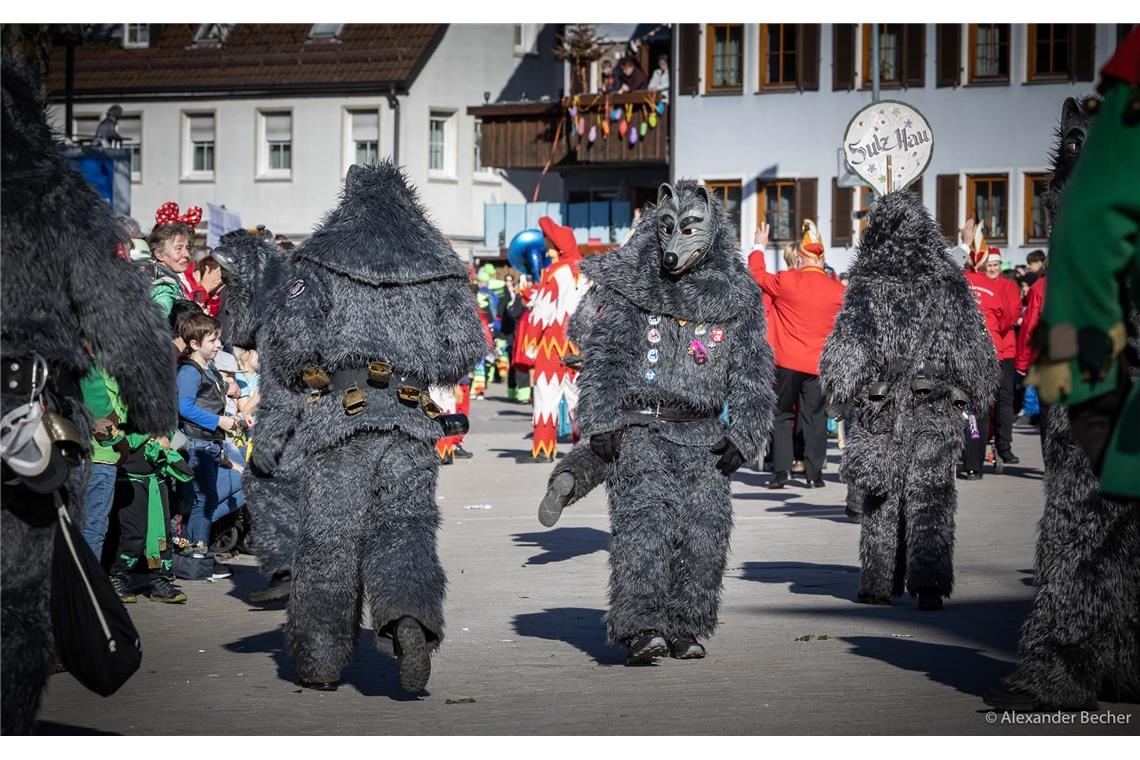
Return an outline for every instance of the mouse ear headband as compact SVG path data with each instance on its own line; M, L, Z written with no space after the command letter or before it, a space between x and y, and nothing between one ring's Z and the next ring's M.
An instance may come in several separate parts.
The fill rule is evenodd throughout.
M156 224L172 224L181 223L186 225L193 231L201 221L203 213L202 208L195 206L188 207L185 213L180 215L178 204L172 200L161 205L155 215Z

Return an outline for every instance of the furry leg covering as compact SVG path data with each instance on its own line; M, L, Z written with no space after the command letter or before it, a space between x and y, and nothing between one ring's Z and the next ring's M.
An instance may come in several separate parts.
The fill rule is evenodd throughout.
M866 494L863 504L863 516L860 533L860 551L861 569L858 591L860 597L883 599L901 595L903 588L902 581L905 576L905 553L899 550L905 529L901 507L901 499L898 495Z
M557 461L548 481L548 490L558 476L564 472L568 472L574 477L574 488L569 496L566 507L583 498L595 488L605 482L611 471L611 466L599 458L589 446L587 440L573 447L562 459Z
M1140 505L1103 498L1097 491L1098 482L1083 452L1071 436L1067 410L1059 406L1050 409L1045 447L1045 511L1040 522L1035 563L1037 587L1033 608L1022 630L1018 648L1019 663L1009 685L1032 693L1045 706L1071 709L1091 706L1100 698L1112 701L1140 700Z
M656 629L668 638L683 634L706 638L715 630L732 523L730 481L715 469L716 456L699 447L685 447L664 440L644 428L628 428L623 439L620 455L608 482L611 522L610 559L610 608L606 616L609 639L617 644L645 629Z
M246 468L241 480L253 520L253 532L259 569L266 578L291 568L296 548L301 509L300 505L304 495L299 475L305 466L298 446L287 446L281 462L272 478L258 478Z
M394 432L357 434L340 445L314 454L303 476L305 498L302 505L286 631L301 681L336 681L351 658L356 643L364 592L369 596L381 651L391 651L384 627L407 614L424 625L430 647L437 647L443 635L443 603L445 578L436 553L436 532L439 522L434 490L438 459L432 446Z

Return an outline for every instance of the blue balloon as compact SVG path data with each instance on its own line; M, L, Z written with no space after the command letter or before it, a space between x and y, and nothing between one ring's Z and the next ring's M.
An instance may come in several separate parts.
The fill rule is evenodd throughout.
M528 275L534 283L538 283L541 277L542 270L550 263L547 256L544 235L540 229L527 229L516 234L509 244L508 251L508 261L515 269Z

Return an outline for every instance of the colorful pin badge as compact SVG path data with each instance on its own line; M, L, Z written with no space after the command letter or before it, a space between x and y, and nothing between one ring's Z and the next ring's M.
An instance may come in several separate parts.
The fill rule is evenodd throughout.
M692 355L694 360L697 365L704 365L709 359L708 351L700 341L692 341L688 350L689 354Z
M694 335L704 335L708 330L707 325L702 323L695 326Z
M661 315L652 315L648 317L648 324L652 325L656 325L660 324L661 320Z
M725 338L725 332L722 328L718 327L714 327L710 334L710 338L712 342L718 344L722 342Z
M655 344L659 343L662 337L660 331L655 328L650 329L647 336L650 343Z
M653 363L657 363L659 360L659 349L653 348L648 351L647 356L648 362Z
M654 382L657 374L656 368L648 368L644 374L644 378L647 383L651 383Z

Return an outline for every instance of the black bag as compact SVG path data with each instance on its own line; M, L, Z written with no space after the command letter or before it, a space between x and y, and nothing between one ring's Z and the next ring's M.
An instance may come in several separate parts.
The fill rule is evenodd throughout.
M55 496L59 519L55 541L52 572L51 613L57 655L69 672L88 689L105 697L115 693L139 668L142 656L139 635L127 611L119 600L99 562L68 516L58 491Z
M211 580L215 567L215 560L212 553L198 556L180 551L174 553L172 560L172 572L179 579L194 581Z

